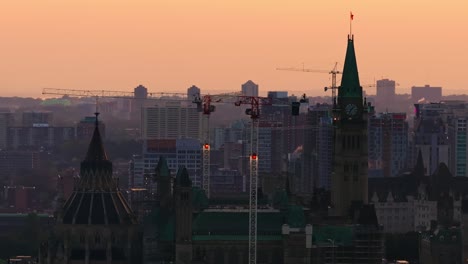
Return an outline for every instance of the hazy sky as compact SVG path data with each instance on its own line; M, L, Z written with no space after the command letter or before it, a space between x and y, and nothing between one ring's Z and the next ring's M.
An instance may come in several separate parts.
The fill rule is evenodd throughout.
M342 70L349 27L349 11L354 13L353 29L361 84L371 84L381 77L395 79L400 85L396 91L407 92L410 86L428 84L444 87L444 93L468 92L468 45L468 0L332 0L267 0L165 0L28 0L14 1L1 0L0 5L0 78L1 96L17 95L39 97L42 87L85 89L130 90L142 83L152 92L164 91L183 92L194 83L204 91L219 92L238 91L242 83L250 79L259 84L261 93L270 90L287 90L296 94L304 92L311 95L325 95L323 87L329 85L331 79L329 74L276 71L275 67L300 66L303 62L307 68L330 70L336 61ZM375 88L369 88L368 93L375 93Z

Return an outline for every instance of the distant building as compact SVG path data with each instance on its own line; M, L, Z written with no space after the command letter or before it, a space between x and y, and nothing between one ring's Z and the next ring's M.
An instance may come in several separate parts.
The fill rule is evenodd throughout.
M14 115L12 112L8 111L3 111L5 112L0 112L0 149L6 149L8 145L8 129L9 127L14 126Z
M134 156L130 165L130 175L129 184L131 188L142 187L153 187L145 185L147 184L152 185L151 181L146 183L145 178L148 177L151 179L154 170L160 157L165 157L167 161L169 169L174 173L180 167L185 167L191 174L191 179L194 183L194 186L201 186L202 177L201 174L201 163L202 159L201 150L201 142L195 139L155 139L151 140L145 140L143 148L143 154L140 156Z
M376 95L379 100L393 100L394 97L396 93L395 92L395 88L396 84L394 80L384 79L380 80L376 80Z
M191 102L189 103L177 101L167 101L151 107L147 107L143 108L142 117L142 135L143 139L176 139L183 138L200 139L201 135L201 121L200 123L201 116L196 107Z
M132 115L131 115L133 119L137 119L141 118L142 109L145 105L145 102L148 96L148 91L146 87L142 85L138 85L134 90L134 99L130 101L131 105L131 111Z
M86 117L85 117L77 124L76 129L76 136L78 140L88 140L92 137L95 126L96 118L95 116L88 116ZM105 124L101 121L99 121L99 128L101 132L103 138L105 138L106 130Z
M304 133L303 138L303 165L302 163L303 174L302 179L295 185L300 189L300 193L307 194L312 194L314 188L321 188L330 189L331 183L331 178L333 146L333 127L331 113L331 105L327 104L318 104L309 106L307 114L304 115L306 119L303 128ZM301 131L301 125L297 128Z
M46 124L41 125L35 124L31 127L9 127L8 132L8 145L7 145L9 149L29 149L52 148L57 146L65 142L75 140L75 127L50 127Z
M37 187L31 186L25 186L19 185L17 186L4 186L4 194L7 204L6 204L8 208L13 210L16 213L28 213L33 211L37 208L39 201L39 193L36 188Z
M460 103L456 109L453 108L457 107L452 105L452 114L448 118L448 136L450 147L450 157L449 166L450 170L455 176L468 177L468 127L467 129L468 121L468 104L464 102L465 103Z
M449 160L450 156L450 142L447 133L447 120L446 109L443 104L416 104L416 115L414 121L414 126L412 135L413 153L414 158L418 152L421 151L426 170L426 174L430 174L434 173L440 163L450 164Z
M384 109L392 105L393 102L396 94L395 90L396 84L394 80L384 79L380 80L377 80L376 85L376 101L377 101L376 105L377 105L382 109Z
M414 85L411 89L411 95L412 101L416 103L421 101L430 102L434 102L432 103L438 102L442 100L442 87L433 87L429 85L419 87L415 86Z
M368 143L369 177L392 177L398 175L402 170L406 168L407 162L407 155L409 151L408 140L408 126L405 113L383 113L369 117Z
M22 126L25 127L31 127L35 125L52 125L53 119L53 113L49 111L26 111L22 113Z
M201 94L200 88L196 87L198 86L193 85L187 89L187 97L189 100L193 100L196 96L200 96Z
M0 176L7 177L15 175L22 170L27 170L36 169L40 168L40 153L36 151L22 151L6 150L2 150L0 153Z
M250 80L241 86L241 91L242 95L247 96L258 96L259 94L259 88L258 84L256 84L252 81Z

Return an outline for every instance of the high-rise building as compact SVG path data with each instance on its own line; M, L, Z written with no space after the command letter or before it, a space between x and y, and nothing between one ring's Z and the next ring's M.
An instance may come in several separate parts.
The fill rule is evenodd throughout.
M333 161L333 121L331 116L324 116L320 118L318 127L317 148L319 155L316 156L317 162L317 173L318 183L316 187L327 190L330 190L331 184L331 177Z
M86 117L85 117L77 124L76 129L76 136L78 140L88 140L92 137L94 129L95 117L93 116L88 116ZM101 135L104 139L105 137L105 124L101 121L99 121L99 130L101 131Z
M258 96L259 94L259 89L258 84L256 84L252 81L250 80L241 86L241 92L243 96Z
M402 170L406 168L409 149L408 140L408 126L405 113L380 113L369 118L368 139L369 177L393 177L398 175Z
M415 86L414 85L411 89L411 97L413 102L419 102L423 101L436 103L437 102L441 101L442 97L442 87L433 87L429 85L426 85L421 87Z
M141 117L142 109L145 106L145 102L148 96L148 92L147 88L142 85L138 85L134 90L134 99L130 101L131 105L131 117L134 119L138 119Z
M333 106L333 121L335 129L334 155L331 192L332 208L332 214L336 216L349 216L354 204L368 204L368 171L367 124L367 115L372 109L363 98L363 92L359 80L356 58L354 48L354 43L353 36L348 37L348 43L340 88L338 92L337 102Z
M201 135L201 124L200 120L201 116L194 104L180 101L169 101L165 102L162 102L152 107L144 107L142 114L142 135L143 139L174 139L185 138L200 139Z
M416 104L416 113L414 121L414 126L412 136L412 156L415 157L417 152L421 151L425 167L425 171L428 175L433 174L441 162L442 163L449 164L450 152L450 140L447 133L447 118L450 114L446 105L438 103L430 104Z
M376 100L378 105L382 108L386 108L389 106L391 106L394 100L395 96L395 89L396 85L394 80L384 79L380 80L377 80L376 85Z
M201 93L200 88L196 87L198 86L193 85L187 89L187 96L188 100L193 100L196 96L200 96Z
M49 111L26 111L22 113L22 126L25 127L31 127L35 125L37 126L44 125L52 125L53 119L53 113Z
M467 127L468 119L468 105L465 103L461 103L457 109L453 109L452 115L448 119L448 135L450 147L450 157L449 166L450 170L454 176L468 177L468 131Z
M146 187L146 183L151 185L151 182L145 182L146 177L151 178L158 161L162 156L166 159L169 169L174 173L181 167L185 167L189 172L194 186L201 186L202 177L201 174L201 163L202 159L201 150L201 144L199 140L193 139L153 139L151 140L145 140L143 147L143 154L140 156L134 156L130 165L130 175L129 184L131 188Z
M0 112L0 149L6 149L8 144L8 128L14 125L14 116L12 112L8 111L3 111L5 112Z
M39 263L44 264L73 263L79 264L98 263L142 263L142 240L136 218L120 190L117 182L112 175L112 162L108 160L99 131L97 123L85 158L81 164L80 171L80 177L75 184L74 191L64 204L58 205L56 223L47 243L42 243L38 255Z
M326 175L319 173L321 172L326 174L327 169L326 168L331 166L331 152L321 153L320 149L325 150L331 147L330 142L333 133L331 122L327 128L327 118L330 119L331 105L327 104L318 104L309 106L308 111L305 115L305 121L303 126L297 126L298 131L303 131L303 151L301 168L302 168L301 178L296 180L296 186L298 194L302 196L312 196L314 188L326 188L329 180L323 179Z

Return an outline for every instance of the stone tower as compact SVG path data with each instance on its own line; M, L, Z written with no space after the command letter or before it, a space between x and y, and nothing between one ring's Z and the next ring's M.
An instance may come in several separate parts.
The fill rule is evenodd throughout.
M88 150L87 154L80 167L80 177L75 183L74 191L57 214L56 224L47 242L41 245L39 257L40 263L49 264L89 264L93 263L122 264L141 263L141 237L138 230L136 219L133 213L119 189L116 181L112 176L112 162L108 160L103 144L98 126L97 112L95 128Z
M342 74L341 86L338 89L338 96L333 105L334 141L334 151L333 170L331 180L331 193L332 205L331 214L335 216L351 216L351 206L354 204L367 204L368 200L368 172L367 127L367 116L371 108L363 97L363 91L359 81L358 71L354 47L354 39L352 35L348 37L348 41L344 67Z
M175 228L176 256L176 264L180 264L191 263L192 255L192 215L193 211L192 206L192 184L186 168L183 167L178 170L176 177L174 189L176 230Z

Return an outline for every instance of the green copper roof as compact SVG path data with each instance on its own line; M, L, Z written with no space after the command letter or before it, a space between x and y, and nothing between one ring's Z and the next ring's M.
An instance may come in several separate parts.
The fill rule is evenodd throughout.
M336 245L344 246L348 246L352 245L353 239L353 226L313 226L313 244L321 244L325 243L328 244L333 243Z
M275 193L273 197L273 205L276 207L282 208L286 208L287 207L289 203L289 199L286 191L278 189Z
M360 85L357 65L354 47L353 37L348 38L348 42L345 60L343 71L342 75L341 86L338 90L338 98L349 97L355 98L357 97L362 98L362 88Z
M248 236L249 212L201 212L195 219L193 223L193 235L235 235ZM262 212L258 214L258 235L281 235L281 228L284 223L286 223L286 218L281 212Z
M295 205L293 205L289 207L287 213L287 220L290 227L295 228L300 228L304 227L306 223L304 214L303 209L302 207Z
M196 235L192 236L192 241L248 241L248 235ZM279 235L259 235L261 236L257 236L257 240L260 241L281 241L283 236Z
M192 190L192 198L193 196L192 204L195 209L202 209L207 208L209 204L208 199L205 193L205 191L197 187L193 187Z
M190 179L188 173L187 169L184 167L180 167L177 172L176 179L176 184L177 186L186 187L190 187L192 184Z
M160 208L154 208L149 215L146 216L144 220L147 223L155 225L158 231L159 241L173 241L175 236L175 218L173 213L167 210Z
M160 156L158 163L155 170L158 177L159 176L166 177L170 177L170 171L168 167L166 159L162 156Z

